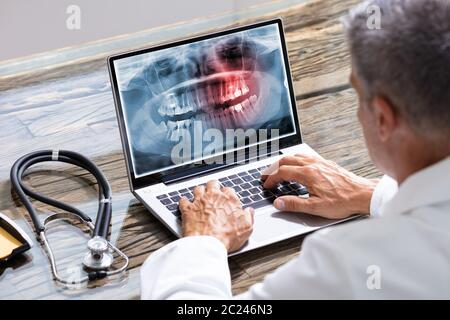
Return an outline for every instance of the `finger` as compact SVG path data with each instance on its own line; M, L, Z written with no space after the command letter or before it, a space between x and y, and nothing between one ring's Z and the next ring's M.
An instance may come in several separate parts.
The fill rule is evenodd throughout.
M321 200L317 197L313 197L306 199L301 198L297 196L284 196L277 198L274 202L274 206L279 210L287 212L301 212L310 214L315 215L319 215L320 205Z
M188 210L191 204L191 202L185 197L181 197L180 201L179 202L179 208L181 212L184 212Z
M203 196L205 191L205 187L202 185L195 187L193 191L194 197L195 200L199 199Z
M254 208L250 207L249 207L244 210L246 212L246 216L247 215L249 220L248 220L251 226L253 226L254 222Z
M280 167L285 165L292 166L301 166L310 164L314 162L315 162L315 160L311 158L301 158L294 156L287 156L274 163L265 170L262 173L262 179L265 180L269 175L276 174Z
M305 156L301 156L298 154L294 156L287 156L280 160L280 164L283 165L292 165L303 166L308 165L312 163L316 162L316 159L311 157Z
M241 236L242 241L244 242L248 240L251 235L253 231L254 219L254 209L250 207L244 210L244 217L245 225L243 225L244 230Z
M220 190L227 195L232 198L239 200L239 198L235 191L234 190L234 189L227 187L222 187Z
M317 154L306 154L298 153L294 155L296 156L295 157L301 160L301 161L305 161L310 163L314 163L321 160L324 160L324 158Z
M276 173L282 165L296 165L297 161L295 157L289 156L287 156L272 164L260 174L263 180L267 178L268 176Z
M240 210L235 213L239 216L237 217L238 225L239 235L240 240L239 242L243 244L243 242L247 241L251 234L253 230L254 218L254 209L250 207L244 210Z
M206 185L206 191L219 191L220 189L220 185L218 181L216 180L213 180L209 181Z
M279 161L276 162L272 164L267 168L261 172L261 178L263 181L267 179L267 177L277 171L279 167Z
M287 181L296 181L303 184L308 185L312 178L308 175L311 173L309 167L282 165L277 172L267 177L267 178L264 184L264 188L271 189L278 185L280 182Z

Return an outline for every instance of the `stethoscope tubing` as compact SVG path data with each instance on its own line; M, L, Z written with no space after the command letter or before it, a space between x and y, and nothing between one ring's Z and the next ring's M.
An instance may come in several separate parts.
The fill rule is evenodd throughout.
M53 150L44 150L30 153L22 157L15 162L11 170L11 179L12 185L17 194L29 213L35 229L36 235L39 239L40 232L44 231L44 227L29 199L28 196L42 202L80 216L84 221L88 222L92 221L89 217L75 207L47 197L31 190L23 183L22 179L26 170L33 165L38 163L50 161L58 161L68 163L83 168L95 176L99 186L99 196L100 200L94 229L93 236L97 235L106 238L108 235L112 212L111 199L111 189L105 177L95 164L85 157L73 151L60 150L56 159Z

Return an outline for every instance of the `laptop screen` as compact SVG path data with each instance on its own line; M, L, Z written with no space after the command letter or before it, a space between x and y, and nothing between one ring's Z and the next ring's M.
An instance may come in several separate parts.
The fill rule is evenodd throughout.
M121 109L126 132L131 163L136 178L190 164L223 161L223 155L230 152L274 142L282 138L296 134L296 130L280 31L280 25L276 23L205 38L173 46L118 58L113 61Z

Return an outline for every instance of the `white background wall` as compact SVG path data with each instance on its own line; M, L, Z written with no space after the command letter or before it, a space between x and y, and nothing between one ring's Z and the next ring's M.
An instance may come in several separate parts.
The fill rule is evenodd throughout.
M0 0L0 61L79 44L133 32L195 18L223 13L227 11L239 11L248 7L271 1L269 0ZM78 5L81 10L81 30L69 30L66 26L66 21L68 17L66 10L69 5Z

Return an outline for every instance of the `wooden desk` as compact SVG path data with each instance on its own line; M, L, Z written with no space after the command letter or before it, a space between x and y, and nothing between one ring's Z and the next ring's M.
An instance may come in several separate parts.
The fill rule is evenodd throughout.
M131 258L127 277L119 283L97 283L90 288L71 291L60 288L52 280L48 260L38 243L23 257L0 268L0 298L54 299L59 298L105 299L112 298L138 298L140 290L139 267L152 252L176 239L130 194L105 61L107 55L127 48L144 47L169 38L281 16L284 20L297 98L297 103L305 141L326 157L363 176L374 177L380 176L369 160L356 116L356 96L348 84L349 58L339 19L357 0L311 0L275 2L239 13L230 13L108 40L79 47L66 49L0 64L0 177L0 211L15 219L32 236L27 214L12 196L8 170L16 158L34 149L57 148L75 150L91 157L105 173L113 188L113 224L111 240ZM229 260L234 293L240 293L253 284L262 280L264 276L297 255L303 238L298 237L235 257ZM49 174L38 165L26 179L34 188L51 197L74 204L94 216L97 203L93 182L87 173L71 167L62 172ZM65 230L51 234L50 239L63 272L76 274L85 248L84 238L78 232ZM50 210L37 203L42 210L41 219Z

